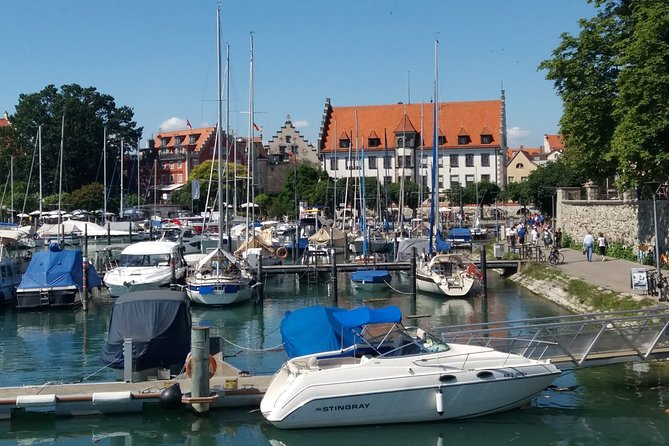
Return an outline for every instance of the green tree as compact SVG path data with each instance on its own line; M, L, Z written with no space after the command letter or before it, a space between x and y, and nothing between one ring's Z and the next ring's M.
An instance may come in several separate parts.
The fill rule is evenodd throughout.
M556 161L550 161L529 174L527 181L523 183L525 187L525 195L541 212L552 216L554 207L555 194L558 188L563 187L567 187L580 186L585 180L560 160Z
M121 140L125 141L124 147L126 152L131 151L142 134L142 128L138 128L133 118L133 110L126 106L117 107L114 98L109 95L99 93L94 87L85 88L75 84L69 84L58 88L53 85L46 86L41 92L20 95L15 114L9 117L18 137L18 160L17 171L26 177L31 163L35 138L39 126L42 125L42 154L44 194L57 193L59 184L58 167L62 134L63 142L63 191L75 190L96 178L103 179L101 174L104 129L107 128L107 144L108 166L113 166L120 150ZM64 132L61 131L64 116Z
M567 149L563 160L577 175L600 182L605 178L616 175L618 187L628 189L645 183L666 181L669 168L669 154L664 147L669 133L669 113L665 105L669 97L669 40L666 35L669 24L669 4L664 0L646 0L633 2L626 0L594 0L598 11L594 18L581 20L578 37L563 33L561 43L553 52L551 59L542 62L538 68L547 70L547 79L554 81L555 87L563 102L564 111L560 123L560 131L564 136Z
M71 193L69 199L71 205L73 209L93 210L100 209L104 206L104 188L102 184L98 183L91 183L76 190Z

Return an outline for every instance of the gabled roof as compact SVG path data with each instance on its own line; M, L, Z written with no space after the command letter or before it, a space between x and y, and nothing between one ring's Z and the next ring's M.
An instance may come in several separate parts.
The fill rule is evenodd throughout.
M367 138L370 139L380 139L375 130L372 130L370 134L369 134Z
M512 160L519 152L523 152L527 158L531 160L542 153L542 148L526 148L521 146L520 148L511 148L507 149L507 159Z
M544 137L547 150L551 152L558 150L564 150L565 147L562 135L558 134L545 134Z
M493 135L491 131L489 130L487 126L484 125L483 129L482 129L480 134L483 135L488 135L492 136Z
M396 133L416 133L416 130L408 116L404 114L401 119L398 125L394 131Z
M380 134L382 132L386 135L399 127L397 122L411 124L411 128L422 128L422 138L426 148L432 146L434 139L434 103L423 103L405 104L401 104L332 107L324 122L321 152L333 152L338 141L334 135L335 127L338 133L345 132L350 135L356 127L356 111L357 113L359 134L364 135L373 130ZM487 127L497 133L500 126L501 100L491 100L489 101L444 102L438 103L438 135L446 138L447 143L439 146L443 149L463 147L474 148L493 148L500 147L496 137L490 144L483 144L473 139L468 145L459 145L457 136L461 128L476 129ZM394 137L388 139L388 148L395 148ZM384 150L384 144L376 150Z
M203 128L187 129L169 132L162 132L157 134L154 139L156 148L174 148L177 144L176 142L178 137L183 137L183 141L178 145L192 148L193 151L199 151L203 149L208 140L214 141L213 140L216 127L205 127ZM190 142L191 136L195 136L195 142L191 144ZM160 143L164 138L167 139L164 145Z

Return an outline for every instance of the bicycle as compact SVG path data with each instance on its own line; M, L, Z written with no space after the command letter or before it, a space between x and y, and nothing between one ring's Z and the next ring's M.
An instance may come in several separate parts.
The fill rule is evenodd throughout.
M558 247L554 245L549 253L548 257L548 261L551 265L555 265L564 263L565 259L563 254L561 253L559 248Z
M667 294L668 290L667 289L668 285L667 281L667 277L663 275L662 276L661 272L657 280L657 288L659 299L660 302L664 302L668 301Z

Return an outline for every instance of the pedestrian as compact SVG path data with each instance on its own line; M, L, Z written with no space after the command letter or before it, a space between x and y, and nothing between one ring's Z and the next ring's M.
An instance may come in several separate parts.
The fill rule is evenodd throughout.
M558 228L555 233L555 246L559 249L561 248L562 234L562 232L560 228Z
M522 225L521 223L517 231L517 233L518 241L520 245L524 245L525 241L526 230L525 227L524 222Z
M587 256L586 257L587 261L590 262L592 261L592 255L594 242L594 238L591 233L591 231L588 231L583 240L583 254Z
M531 234L531 241L533 246L538 246L539 235L536 227L532 227Z
M552 238L550 229L550 225L544 229L543 234L544 247L546 248L550 246L552 242Z
M608 244L606 239L602 232L599 232L597 241L599 249L599 253L602 257L601 261L603 262L606 260L605 255L606 255L607 247Z

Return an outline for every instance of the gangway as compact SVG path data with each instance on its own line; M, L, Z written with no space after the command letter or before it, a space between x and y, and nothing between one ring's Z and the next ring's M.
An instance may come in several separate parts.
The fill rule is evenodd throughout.
M434 332L447 342L485 346L501 351L520 354L532 359L548 359L560 369L565 370L627 362L642 362L669 359L669 308L665 307L648 309L572 315L494 322L487 322L435 328Z

